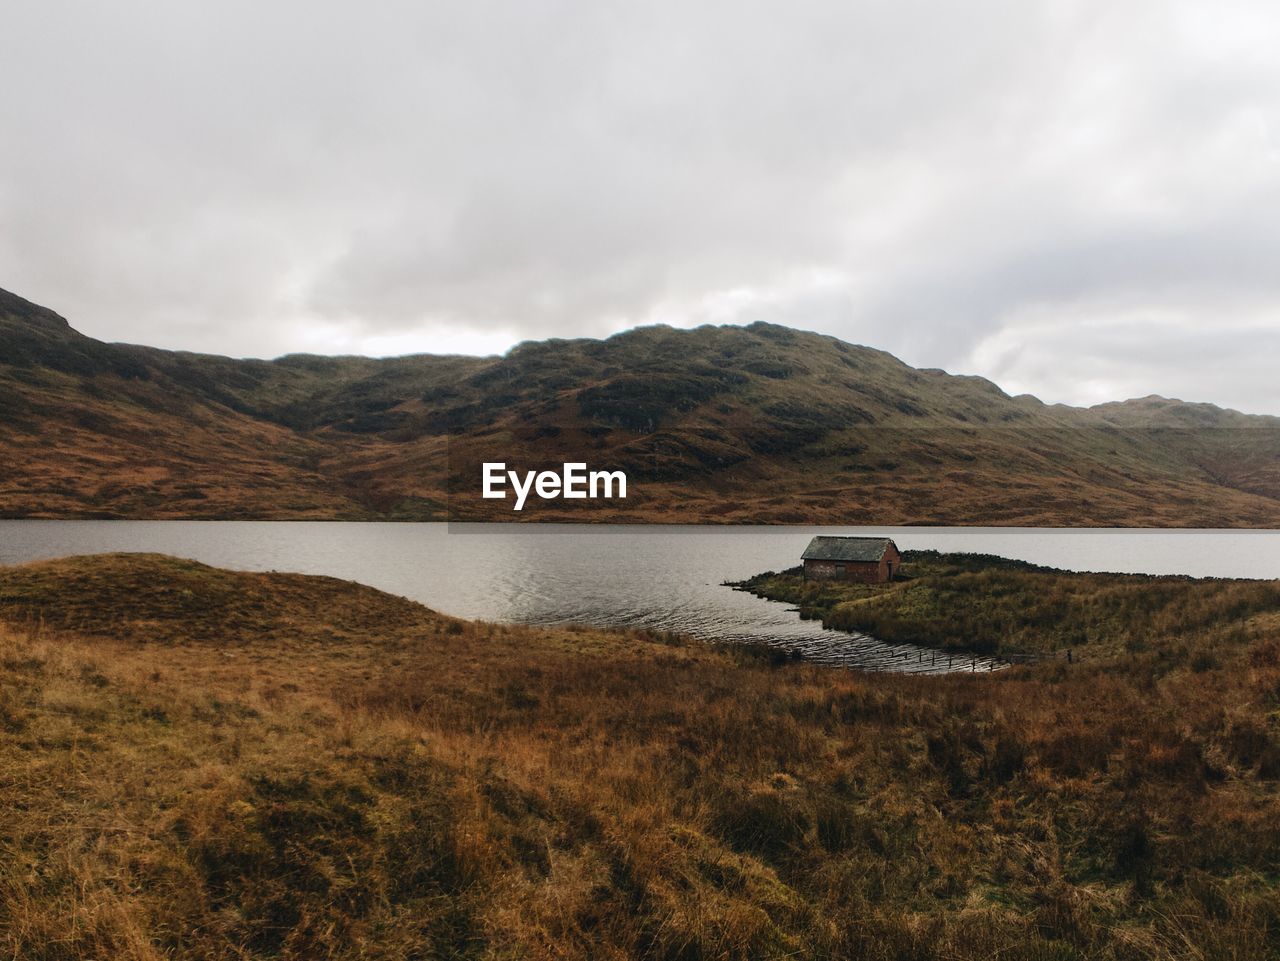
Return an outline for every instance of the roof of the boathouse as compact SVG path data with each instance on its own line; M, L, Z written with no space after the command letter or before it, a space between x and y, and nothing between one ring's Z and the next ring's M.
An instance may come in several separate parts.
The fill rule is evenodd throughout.
M890 547L897 551L896 544L888 537L814 536L802 556L802 560L842 561L847 562L879 562Z

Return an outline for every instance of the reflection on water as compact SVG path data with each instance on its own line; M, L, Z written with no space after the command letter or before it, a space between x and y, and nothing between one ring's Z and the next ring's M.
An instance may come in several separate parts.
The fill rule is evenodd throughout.
M677 631L712 640L764 642L803 652L809 659L869 669L936 671L948 669L929 652L835 631L801 620L789 607L725 588L722 582L795 565L810 538L817 533L891 535L900 547L993 553L1069 569L1243 577L1280 577L1280 531L1174 531L942 528L735 527L342 523L51 521L0 521L0 565L63 555L117 551L158 551L235 569L297 571L356 580L460 617L526 623L573 622Z

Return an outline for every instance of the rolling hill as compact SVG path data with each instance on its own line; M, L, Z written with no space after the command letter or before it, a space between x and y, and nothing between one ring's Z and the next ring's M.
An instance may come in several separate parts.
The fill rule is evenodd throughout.
M616 521L1151 526L1280 526L1280 420L1156 397L1081 409L1010 396L985 379L912 368L884 352L768 323L742 327L639 328L602 340L557 340L520 344L502 357L416 356L386 359L292 355L270 361L245 360L101 342L82 335L55 312L0 290L0 516L9 517ZM626 501L534 501L516 515L509 501L480 500L480 463L491 459L526 469L575 460L629 474Z

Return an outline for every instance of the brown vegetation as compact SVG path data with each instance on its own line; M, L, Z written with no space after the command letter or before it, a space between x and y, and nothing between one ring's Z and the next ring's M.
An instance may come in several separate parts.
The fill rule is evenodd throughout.
M233 573L154 556L108 556L0 570L0 956L28 959L285 958L1275 958L1280 913L1277 778L1280 774L1280 620L1264 611L1162 634L1134 654L970 677L867 676L797 664L777 667L744 653L650 635L463 623L366 588L322 578Z
M524 343L503 357L338 358L291 356L272 361L242 360L104 343L82 336L49 311L0 290L0 517L56 517L482 520L1148 526L1280 526L1280 420L1156 398L1084 409L1045 405L1031 396L1011 397L986 380L911 368L885 352L775 325L633 330L608 339ZM536 501L515 515L509 502L480 499L480 463L499 460L523 470L575 461L628 472L626 501Z

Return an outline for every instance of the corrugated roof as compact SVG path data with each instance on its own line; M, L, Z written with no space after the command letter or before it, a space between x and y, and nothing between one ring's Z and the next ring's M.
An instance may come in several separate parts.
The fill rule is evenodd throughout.
M844 561L851 562L879 562L890 545L897 549L890 538L873 537L815 536L802 555L802 560Z

